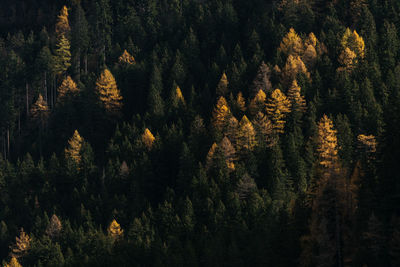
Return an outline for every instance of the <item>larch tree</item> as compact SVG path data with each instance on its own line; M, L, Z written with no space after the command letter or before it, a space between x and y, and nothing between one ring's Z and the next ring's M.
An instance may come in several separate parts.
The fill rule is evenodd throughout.
M293 82L289 90L288 91L288 99L290 100L292 108L292 110L296 110L298 111L305 112L306 108L306 102L304 96L301 95L301 89L297 82L297 80L293 80Z
M272 89L271 80L270 82L271 75L271 71L267 64L264 63L264 60L259 67L256 76L253 81L252 83L250 95L253 97L254 96L260 91L258 90L262 90L266 93L268 92Z
M209 169L211 167L216 150L218 147L218 145L214 142L210 148L207 154L206 159L206 169Z
M340 55L338 60L341 65L342 66L337 69L339 71L351 71L354 67L355 63L357 62L356 59L357 56L350 48L346 47L347 48L343 49Z
M124 50L123 54L119 57L119 63L123 63L125 64L132 65L136 63L135 58L128 52L126 51L128 50Z
M80 135L78 131L79 130L75 130L73 136L69 139L68 144L68 148L65 149L65 157L69 160L71 160L77 164L79 164L81 160L81 151L84 141L84 140Z
M275 138L273 135L273 127L272 123L263 112L258 112L254 118L252 122L257 135L258 141L258 143L265 144L269 147L275 144Z
M217 96L226 96L228 92L228 86L229 84L228 79L225 73L226 72L224 72L221 77L217 86L216 91Z
M283 85L288 86L290 86L291 82L295 79L296 79L298 74L303 74L308 78L310 78L310 74L308 71L306 66L300 57L299 55L295 57L291 55L289 55L287 59L286 63L282 71L282 76L281 80Z
M22 267L22 266L15 257L11 257L10 261L9 263L5 263L4 267Z
M79 90L76 84L70 76L67 76L63 81L59 88L58 87L58 92L57 99L60 101L66 97L66 96L75 94L80 91Z
M237 93L236 102L236 106L241 112L245 112L246 110L246 105L245 98L244 98L242 93L240 90L238 94Z
M103 104L106 110L111 113L117 113L121 110L122 106L122 97L118 88L114 77L108 69L104 69L100 76L96 82L96 90L100 100Z
M266 95L264 91L260 89L253 99L251 101L249 105L249 110L252 115L254 115L261 111L263 111L266 103Z
M228 122L225 133L228 138L233 145L236 146L237 137L237 133L239 124L238 120L233 116L231 116L228 121Z
M54 73L57 75L61 75L65 73L71 65L71 57L70 46L70 42L67 37L63 34L62 34L59 39L56 45L56 48L54 58Z
M226 99L222 96L220 96L215 107L213 111L212 118L212 123L215 129L219 130L217 131L223 131L226 126L229 118L231 114L231 112L228 106Z
M35 103L31 106L30 112L33 118L39 121L40 121L41 125L44 126L44 124L48 117L49 113L49 108L47 102L44 100L42 95L40 93L39 96Z
M49 236L49 237L54 238L60 235L62 228L62 224L58 217L54 214L53 214L50 220L50 222L46 229L45 233Z
M343 49L349 48L351 50L356 54L358 58L364 58L365 54L365 43L362 37L358 35L358 34L355 29L352 33L349 28L347 28L342 38L341 43Z
M155 140L155 138L154 136L148 128L147 127L142 135L142 139L141 137L143 143L146 147L146 148L150 150L151 149L153 144Z
M290 55L295 56L301 56L304 50L304 47L302 39L300 38L293 28L290 28L289 32L285 35L281 42L278 50L288 56Z
M172 91L171 99L171 103L173 107L177 108L180 104L185 105L186 103L183 95L181 90L179 86L176 86L175 90Z
M275 89L268 100L266 106L266 111L269 119L272 121L274 130L278 133L283 133L284 131L284 127L286 122L285 120L286 114L290 112L291 110L291 104L289 100L287 98L279 89Z
M68 16L68 10L66 6L63 6L57 19L55 27L56 34L59 36L63 36L61 35L67 36L69 33L70 32L70 28Z
M239 127L237 135L237 146L239 151L253 150L253 149L257 144L256 137L256 133L252 124L245 115L244 115L239 124Z
M20 235L15 238L16 239L15 244L14 244L9 248L11 248L11 252L10 255L15 258L19 258L25 256L28 252L28 251L31 247L31 239L28 234L25 233L22 227L20 230Z
M336 162L337 162L338 158L338 144L336 132L333 127L333 123L325 114L323 116L318 124L318 135L317 150L319 154L319 162L323 167L328 168L333 167Z
M307 46L304 53L302 57L302 59L308 70L309 69L313 69L316 63L317 57L317 52L314 46L310 44L310 45Z
M119 223L114 219L110 224L107 230L109 235L114 241L122 238L123 236L124 231L121 227Z
M232 171L235 169L235 165L234 162L236 159L236 151L228 137L225 136L221 141L219 145L219 147L222 151L224 155L228 170Z

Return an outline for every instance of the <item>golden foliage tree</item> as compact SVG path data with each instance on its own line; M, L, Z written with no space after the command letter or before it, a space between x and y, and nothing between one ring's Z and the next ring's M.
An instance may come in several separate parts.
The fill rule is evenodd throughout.
M264 91L260 89L256 95L251 101L249 105L249 109L251 114L253 115L258 113L258 112L263 110L265 106L266 100L266 95Z
M333 122L324 114L318 125L318 145L317 150L319 153L319 163L324 167L328 168L333 167L336 162L338 158L338 154L337 135L336 136L337 131L333 127Z
M236 146L236 142L237 134L239 123L237 119L233 116L231 116L228 121L227 127L225 133L226 135L234 146Z
M11 253L10 253L12 257L17 258L21 257L27 254L28 250L30 249L30 245L31 239L28 234L25 233L22 227L20 230L20 235L15 238L16 240L15 244L14 244L10 247L11 249Z
M62 224L58 217L54 214L53 214L50 220L50 222L45 231L48 236L52 238L59 236L59 235L61 232L62 228Z
M286 55L299 56L303 53L304 47L302 39L300 38L293 28L290 28L289 32L285 35L281 42L279 47L279 51L283 52Z
M236 101L236 105L240 111L245 112L246 108L246 103L244 98L242 92L240 92L237 94Z
M271 146L276 143L274 142L275 138L273 135L273 127L272 123L263 112L258 112L254 118L252 122L254 127L256 131L259 142L265 143L267 146Z
M81 156L80 154L83 144L84 140L80 135L77 129L74 133L73 135L68 142L69 146L65 150L65 154L66 158L72 160L76 163L79 164L81 160Z
M368 153L372 153L376 152L377 143L376 139L374 135L367 135L362 134L358 135L357 139L359 143L359 149Z
M71 65L71 57L70 46L70 42L67 37L63 34L59 37L58 43L57 41L56 48L54 58L54 73L58 75L60 75L66 72Z
M79 90L76 84L69 75L63 81L59 88L58 89L58 94L57 98L60 100L67 96L69 94L76 94Z
M307 68L307 69L311 69L315 66L317 58L317 52L314 46L310 44L311 45L307 45L306 49L302 57L303 61Z
M219 96L226 96L226 95L228 91L228 87L229 83L226 75L225 72L224 72L221 77L219 82L217 86L216 93Z
M215 129L221 131L225 128L228 121L228 119L231 114L231 113L226 100L222 95L218 100L216 105L213 111L212 118L212 123Z
M115 240L119 239L123 237L124 230L123 230L118 222L114 219L110 224L108 228L108 234L113 238L111 239Z
M150 150L151 149L153 144L155 140L155 138L154 136L148 128L147 127L142 135L142 141L147 148L148 149Z
M307 69L307 68L299 55L295 57L291 55L289 55L287 59L286 63L282 71L282 83L285 85L290 86L291 82L295 79L296 79L297 75L300 73L304 74L307 78L310 78L310 74Z
M275 89L268 100L266 106L266 111L269 118L272 121L274 130L279 133L283 133L284 131L284 127L286 122L285 119L286 114L290 112L291 110L291 104L289 100L287 98L279 89Z
M357 57L362 58L364 58L365 54L365 43L362 37L358 35L358 34L355 29L352 33L349 28L346 28L346 30L342 38L341 43L343 49L349 48L351 50L355 53Z
M66 6L63 6L58 16L57 21L55 27L56 34L60 36L63 35L67 35L70 31L70 27L68 17L68 10Z
M186 103L183 95L181 90L179 86L177 86L175 90L173 90L171 98L173 108L174 107L178 107L179 105L180 104L185 105Z
M211 167L214 155L218 146L215 142L214 142L208 152L206 158L206 169L209 169Z
M297 80L293 80L293 81L292 85L288 91L288 99L290 100L291 104L293 110L298 110L304 112L306 109L306 102L304 96L301 95L301 89L297 82Z
M342 66L338 68L338 71L351 71L354 67L354 63L355 65L357 61L356 58L357 56L350 48L346 47L347 48L343 49L339 57L339 62Z
M245 115L244 115L239 124L239 128L237 134L237 146L239 151L250 150L251 150L257 145L256 138L256 133L252 124Z
M15 257L12 257L10 261L10 262L5 264L4 267L22 267L22 266Z
M40 93L39 96L37 100L32 106L30 111L33 118L40 120L43 124L46 119L47 119L49 111L49 108L47 102L44 100L42 95Z
M122 107L122 96L120 95L120 91L117 86L115 79L111 72L107 69L104 69L100 76L96 82L96 90L98 94L100 99L107 111L114 113L116 113L120 111Z
M130 65L135 64L135 62L136 62L134 57L126 50L125 49L123 53L119 58L119 63L124 63Z

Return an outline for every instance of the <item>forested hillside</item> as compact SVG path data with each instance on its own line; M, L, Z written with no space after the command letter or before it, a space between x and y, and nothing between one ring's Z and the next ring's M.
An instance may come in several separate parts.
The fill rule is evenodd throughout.
M93 0L0 0L0 264L7 266L400 266L400 1L394 0Z

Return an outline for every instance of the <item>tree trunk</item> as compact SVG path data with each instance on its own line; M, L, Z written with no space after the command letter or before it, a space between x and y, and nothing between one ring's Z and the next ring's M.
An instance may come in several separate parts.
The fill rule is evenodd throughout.
M88 56L86 51L84 58L85 71L85 75L87 75L88 71Z
M44 95L45 95L44 97L46 102L48 102L48 99L47 92L48 94L47 89L47 73L45 70L44 75L44 87L45 91Z
M10 131L8 127L7 132L7 154L10 155Z
M26 81L26 113L28 119L29 116L29 91L28 84Z

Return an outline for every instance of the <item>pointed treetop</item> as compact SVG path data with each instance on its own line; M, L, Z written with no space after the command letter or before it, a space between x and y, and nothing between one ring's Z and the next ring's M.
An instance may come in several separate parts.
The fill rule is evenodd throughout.
M236 104L240 111L244 112L246 109L246 105L245 100L241 91L239 91L238 95L237 93Z
M50 220L50 222L46 230L46 234L52 238L57 237L60 233L62 229L62 224L58 217L54 214L53 214Z
M58 97L56 97L60 100L70 94L75 94L80 91L79 90L76 84L69 75L63 81L59 88L58 89Z
M275 89L273 92L266 105L266 109L268 116L271 120L273 124L273 128L279 133L283 133L284 126L286 122L284 119L286 115L286 114L290 112L291 104L289 100L286 97L279 89Z
M364 58L365 54L365 44L363 38L359 36L355 29L352 33L349 28L346 28L346 30L342 38L341 43L343 50L347 48L348 48L354 52L357 56L357 57Z
M119 57L119 62L121 63L125 63L131 65L136 63L135 60L135 58L128 52L126 51L128 50L124 50L123 54Z
M315 48L317 46L318 40L312 31L308 36L305 42L306 45L311 45Z
M244 115L241 120L239 124L239 127L237 135L237 146L239 151L247 150L251 150L255 147L257 143L255 138L256 134L254 128L252 124L249 120L246 115Z
M47 103L43 98L41 94L39 94L39 96L37 100L32 106L30 112L31 110L32 117L36 119L41 118L43 118L43 116L47 116L48 114L49 108Z
M112 240L116 240L123 237L124 230L121 228L119 223L114 219L110 224L108 228L108 234L114 239Z
M266 65L264 61L263 60L258 69L256 76L253 81L252 85L251 96L253 96L258 93L259 90L263 90L264 92L268 92L271 90L272 86L270 81L271 71L267 64Z
M333 127L333 122L324 114L320 121L318 125L318 146L317 150L319 153L320 160L320 164L324 167L332 167L337 160L338 149L336 131Z
M225 136L221 141L219 146L221 149L224 155L228 170L232 171L235 169L235 165L233 161L236 159L236 151L231 142L227 136Z
M214 142L209 150L209 151L206 157L206 168L208 169L211 165L215 152L218 146L215 142Z
M148 128L146 128L142 136L142 141L147 148L148 149L150 150L152 146L154 141L155 141L155 138L151 132Z
M72 160L76 163L79 164L81 160L81 156L80 154L81 150L84 140L80 135L78 131L79 130L75 130L73 135L69 141L68 142L69 146L65 150L65 155L67 159L71 159Z
M184 104L185 103L185 99L184 98L181 90L179 86L177 86L175 91L176 97L176 98Z
M9 263L7 263L3 266L8 267L22 267L22 266L15 257L12 257Z
M227 94L228 90L228 85L229 83L226 75L225 72L224 72L221 77L216 90L216 94L220 96L225 96Z
M288 98L290 101L292 105L293 109L297 109L300 111L304 112L306 109L306 103L304 98L305 97L301 95L301 89L297 82L297 80L293 80L292 84L289 90L288 91Z
M301 55L304 49L303 42L301 38L298 35L293 28L290 28L289 32L285 35L280 44L279 50L283 52L286 55L290 55L297 56Z
M27 254L27 253L30 248L30 243L31 239L28 234L25 233L23 229L24 228L21 228L19 237L14 238L16 239L16 240L15 244L10 247L11 249L11 256L17 258L21 257Z
M216 105L213 111L212 117L212 121L213 125L217 130L221 131L226 126L228 117L232 114L231 113L226 100L222 95L218 100Z
M103 70L103 71L99 77L96 82L96 90L98 94L100 99L107 111L114 113L118 113L122 107L122 96L120 95L120 91L117 86L115 79L111 72L107 68Z
M55 28L57 35L65 35L69 33L70 31L70 27L68 19L68 10L66 6L63 6L58 17Z

